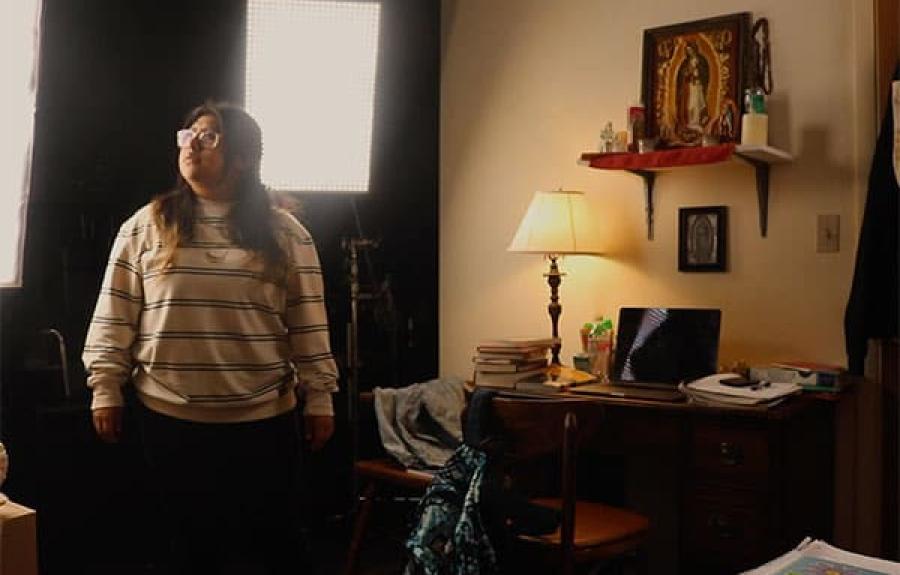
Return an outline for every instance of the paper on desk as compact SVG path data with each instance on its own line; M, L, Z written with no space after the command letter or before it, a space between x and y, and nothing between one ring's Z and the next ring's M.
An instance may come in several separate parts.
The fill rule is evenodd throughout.
M749 405L772 401L802 391L801 387L792 383L777 383L771 382L764 387L757 386L739 387L728 386L721 383L723 379L738 376L732 373L721 373L707 376L691 382L686 385L688 393L693 392L698 392L708 398L713 397L720 397L724 401L732 401L733 403Z
M741 575L763 575L816 574L837 573L841 575L900 575L900 563L893 562L845 551L820 540L813 540L806 538L798 547L760 567L742 573Z
M768 409L777 405L784 401L786 397L781 397L773 400L763 401L758 399L733 396L725 396L713 393L707 393L694 390L689 390L683 384L679 386L679 390L687 396L691 403L716 407L726 405L732 407L755 409Z

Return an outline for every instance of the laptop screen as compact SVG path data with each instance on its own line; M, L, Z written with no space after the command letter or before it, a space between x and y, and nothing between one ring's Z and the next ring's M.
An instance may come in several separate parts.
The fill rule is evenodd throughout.
M682 381L689 381L717 372L717 367L721 311L716 309L654 308L629 308L620 309L614 365L611 376L612 382L647 382L676 384Z

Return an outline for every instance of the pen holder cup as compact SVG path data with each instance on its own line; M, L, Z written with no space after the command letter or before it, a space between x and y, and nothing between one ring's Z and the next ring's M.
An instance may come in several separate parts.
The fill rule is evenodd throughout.
M589 339L588 354L590 366L590 372L603 382L608 379L610 360L612 348L612 336L611 331L599 336L591 336Z

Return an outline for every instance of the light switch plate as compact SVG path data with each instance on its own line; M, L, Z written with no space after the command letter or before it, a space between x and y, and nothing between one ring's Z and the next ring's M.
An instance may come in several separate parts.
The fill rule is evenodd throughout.
M817 252L822 253L839 252L840 248L840 216L836 214L818 215L817 228Z

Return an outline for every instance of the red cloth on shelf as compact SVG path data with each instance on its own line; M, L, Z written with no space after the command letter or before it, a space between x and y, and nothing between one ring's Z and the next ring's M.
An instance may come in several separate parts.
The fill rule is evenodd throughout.
M648 170L714 163L724 161L731 157L735 149L735 144L728 143L714 146L679 148L642 153L583 153L581 159L589 162L591 167L601 169L624 170Z

